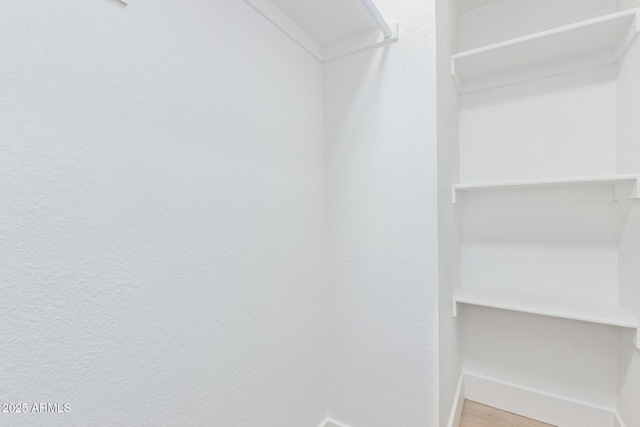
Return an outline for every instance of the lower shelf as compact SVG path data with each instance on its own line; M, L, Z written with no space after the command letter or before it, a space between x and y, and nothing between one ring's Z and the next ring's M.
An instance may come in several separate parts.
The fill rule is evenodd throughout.
M495 308L513 311L561 318L626 328L639 329L640 321L617 303L583 298L565 296L529 293L466 287L460 287L454 295L454 302L458 303Z

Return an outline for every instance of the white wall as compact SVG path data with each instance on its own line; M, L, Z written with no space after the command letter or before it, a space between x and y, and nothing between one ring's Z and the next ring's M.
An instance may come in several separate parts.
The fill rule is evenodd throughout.
M0 149L0 343L0 393L3 402L70 402L70 414L2 414L2 423L26 425L127 425L316 426L325 416L324 309L324 230L321 66L242 2L234 0L136 1L126 8L112 0L43 2L32 0L7 0L0 2ZM428 243L415 244L415 257L430 255ZM428 262L416 272L426 293ZM424 151L430 150L431 123L424 125ZM415 216L428 212L426 197ZM427 330L426 316L417 324Z
M638 95L640 88L640 40L636 39L630 47L622 61L618 64L617 99L618 120L617 125L617 156L619 173L640 173L640 122L638 118L640 111L640 101ZM619 217L620 241L619 245L618 270L620 299L623 305L635 315L640 318L640 287L638 279L640 275L640 203L636 201L620 202ZM618 411L628 427L640 427L640 408L637 403L640 395L640 352L632 343L633 335L632 331L621 330L619 336L619 368L618 372L619 392ZM640 7L640 0L623 0L619 2L621 7Z
M376 2L389 22L400 22L401 34L399 43L386 48L345 57L325 64L325 122L329 297L329 351L328 412L330 417L353 427L372 427L393 426L412 427L435 426L438 422L438 329L437 198L435 86L435 12L433 2L380 0Z
M461 182L479 182L614 174L616 169L616 151L614 142L616 133L616 97L615 66L592 69L464 95L460 101Z
M440 426L446 426L453 406L456 389L462 366L459 344L458 324L453 315L453 294L459 283L460 261L460 240L458 211L451 202L451 186L459 182L459 125L458 92L451 77L450 57L457 47L457 27L458 13L456 6L458 1L440 0L436 2L437 22L437 103L438 119L437 123L438 141L438 237L439 281L439 320L440 406L439 410Z
M465 286L561 295L617 301L617 218L616 203L609 201L568 201L563 202L511 203L467 203L463 204L462 225L463 232L461 282Z
M617 329L613 327L548 317L463 305L460 316L465 372L521 386L553 395L606 408L615 408L617 380Z
M638 0L617 0L617 6L618 10L624 10L637 7L640 7L640 1Z
M640 288L639 284L640 270L640 202L636 201L620 202L620 242L619 269L620 299L623 306L636 316L640 318ZM635 427L640 426L640 409L638 405L638 396L640 396L640 350L633 345L634 330L620 330L619 335L618 350L619 354L618 377L619 396L618 409L628 427Z
M639 141L640 129L640 121L637 116L640 112L640 98L637 93L640 88L640 81L638 77L640 70L640 38L635 38L617 67L617 165L618 173L640 173L640 145ZM635 7L640 7L640 0L636 0Z

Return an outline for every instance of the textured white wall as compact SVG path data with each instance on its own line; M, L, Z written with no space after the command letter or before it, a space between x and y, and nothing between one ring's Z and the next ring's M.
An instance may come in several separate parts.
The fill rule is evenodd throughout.
M321 66L242 2L235 0L135 1L126 9L113 0L63 0L59 1L7 0L0 2L0 150L0 394L2 402L70 402L70 414L1 414L2 425L121 425L316 426L325 415L324 310L324 230Z
M328 412L330 417L353 427L372 427L393 426L412 427L435 426L438 420L437 168L435 96L435 2L386 0L376 2L389 22L400 22L401 38L398 43L383 49L368 51L325 63L325 123L329 298L329 369Z
M438 219L439 301L439 336L440 392L439 425L443 427L447 425L461 371L461 359L457 318L453 318L453 294L458 286L460 278L460 241L458 209L451 202L451 185L459 183L459 119L458 92L451 77L450 56L457 50L458 17L457 2L448 0L440 0L436 2L437 18L437 102L438 120L437 124L438 140Z

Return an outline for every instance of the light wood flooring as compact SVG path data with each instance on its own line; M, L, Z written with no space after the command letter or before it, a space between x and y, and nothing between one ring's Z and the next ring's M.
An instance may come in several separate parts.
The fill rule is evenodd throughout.
M460 427L556 427L549 424L544 423L504 411L469 400L465 400L461 420Z

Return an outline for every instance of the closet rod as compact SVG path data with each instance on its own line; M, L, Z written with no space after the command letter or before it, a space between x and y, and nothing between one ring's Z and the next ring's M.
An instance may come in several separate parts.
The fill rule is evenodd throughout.
M391 29L386 21L372 0L360 0L377 25L382 33L384 34L385 39L391 37L393 33Z

